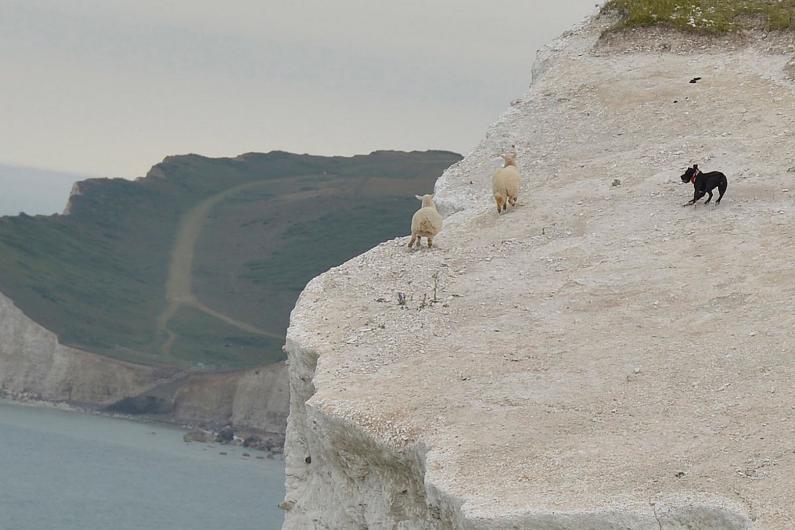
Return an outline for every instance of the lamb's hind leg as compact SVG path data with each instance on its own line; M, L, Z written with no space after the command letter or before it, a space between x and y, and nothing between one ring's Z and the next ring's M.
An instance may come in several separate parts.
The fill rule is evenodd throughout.
M433 238L431 237L427 237L427 242L428 248L432 248L433 244Z
M511 207L515 207L517 201L517 197L515 196L510 196L508 200L509 203Z
M497 211L499 215L505 208L505 201L503 197L501 196L496 196L495 199L497 207Z
M415 242L417 239L417 235L413 234L412 235L411 239L408 245L408 248L412 248L414 246Z

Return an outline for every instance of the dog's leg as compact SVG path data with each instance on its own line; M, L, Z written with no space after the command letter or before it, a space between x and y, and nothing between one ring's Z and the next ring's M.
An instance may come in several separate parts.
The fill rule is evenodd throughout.
M693 199L687 203L682 206L686 206L695 205L696 201L698 201L703 195L702 193L700 196L698 191L696 191L695 190Z
M707 205L709 204L713 197L713 195L712 191L707 191L708 195L709 195L707 199L704 204Z

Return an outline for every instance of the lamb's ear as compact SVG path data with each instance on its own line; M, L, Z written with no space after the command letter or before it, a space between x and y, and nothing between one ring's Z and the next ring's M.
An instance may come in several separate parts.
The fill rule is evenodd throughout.
M418 195L415 195L415 198L421 201L423 200L423 197Z

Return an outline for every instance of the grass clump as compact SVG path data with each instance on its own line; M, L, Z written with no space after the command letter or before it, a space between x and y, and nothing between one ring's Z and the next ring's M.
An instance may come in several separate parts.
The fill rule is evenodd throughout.
M795 30L795 0L610 0L602 7L602 12L614 12L619 14L620 20L612 30L656 26L669 27L680 31L711 34L722 34L756 28L771 31Z

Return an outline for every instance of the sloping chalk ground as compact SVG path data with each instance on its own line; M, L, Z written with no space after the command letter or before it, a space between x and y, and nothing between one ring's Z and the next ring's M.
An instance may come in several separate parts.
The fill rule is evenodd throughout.
M785 76L785 66L795 55L795 44L781 36L737 42L702 43L658 32L627 35L606 44L597 40L607 21L596 20L559 39L544 51L534 69L534 85L491 127L481 145L437 182L437 201L448 217L433 250L408 251L405 238L386 243L312 281L294 309L288 339L293 398L287 444L287 528L506 528L794 528L795 518L795 84ZM500 151L515 143L524 180L518 208L498 217L489 190ZM682 184L678 176L692 163L728 174L729 190L720 206L681 207L692 197L692 186ZM407 306L397 305L396 292L407 293Z

